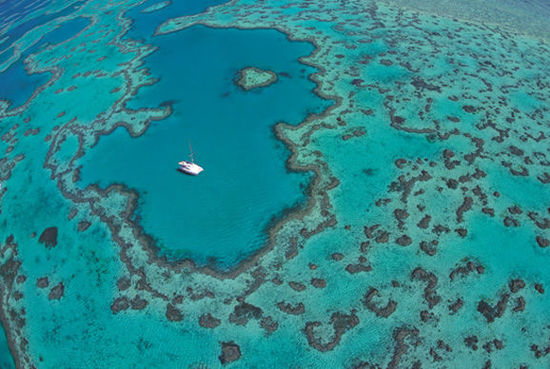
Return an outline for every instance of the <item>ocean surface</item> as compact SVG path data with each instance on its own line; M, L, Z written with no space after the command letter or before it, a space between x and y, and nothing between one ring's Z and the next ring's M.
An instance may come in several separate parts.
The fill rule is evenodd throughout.
M113 183L122 183L141 192L141 206L137 214L144 229L156 239L159 249L173 258L190 258L200 265L210 264L221 269L229 269L266 244L266 228L282 210L305 203L303 193L308 181L307 175L287 172L285 165L290 152L275 137L271 127L281 121L297 124L310 113L323 111L329 103L314 94L315 84L306 78L316 70L298 62L298 58L312 54L313 46L308 43L289 42L285 35L275 30L222 30L197 26L186 30L155 38L155 46L160 49L145 60L145 66L159 82L143 89L127 106L132 109L171 102L173 110L172 116L149 126L147 134L133 140L123 127L100 139L98 144L82 160L82 186L98 183L104 188ZM236 72L250 65L288 74L273 85L257 91L244 91L234 83ZM193 145L197 162L207 170L198 178L189 178L176 170L178 161L189 160L189 144ZM111 162L114 155L118 157L117 164Z
M546 0L477 1L384 0L380 1L215 1L0 0L0 368L192 368L550 368L550 153L550 6ZM192 147L195 161L206 170L195 178L177 171L177 163L188 158ZM240 76L249 71L275 77L239 84Z

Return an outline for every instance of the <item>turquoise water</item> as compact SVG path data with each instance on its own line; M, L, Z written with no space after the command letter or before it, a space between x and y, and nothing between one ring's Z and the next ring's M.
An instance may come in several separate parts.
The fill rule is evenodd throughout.
M0 330L0 367L6 369L11 369L15 368L15 365L13 361L13 357L12 357L8 347L8 344L5 332L3 328L3 326Z
M0 2L0 48L9 50L0 60L18 67L20 75L0 72L0 86L15 103L0 102L0 314L11 343L0 331L0 367L45 369L132 368L549 368L550 248L550 109L550 60L548 3L543 1L336 1L236 0L225 4L175 1L156 12L141 13L156 2L91 0L74 6L61 0ZM279 76L274 84L244 92L232 80L243 66L271 70ZM175 171L177 162L188 157L188 140L205 172L194 178ZM32 77L55 76L46 84L31 85ZM15 90L12 81L31 86Z
M267 227L283 210L304 203L303 190L307 185L307 176L287 173L285 166L289 153L275 137L271 126L281 121L297 124L311 113L319 113L330 104L312 93L315 85L306 78L316 69L300 64L297 59L311 53L314 46L303 42L289 42L282 33L272 30L220 30L197 26L181 32L155 38L154 43L159 49L147 59L145 65L159 82L151 87L145 87L127 106L134 109L173 101L173 113L170 118L153 123L145 136L133 139L123 127L108 136L100 138L99 142L82 161L82 186L98 182L103 188L113 183L122 183L140 192L140 222L148 233L155 238L162 252L174 257L192 258L200 265L210 264L218 268L229 269L265 244ZM243 91L232 82L238 70L249 65L289 74L271 86L249 92ZM206 171L196 178L186 176L176 170L178 161L188 160L188 142L192 143L197 161ZM173 49L174 43L182 47Z

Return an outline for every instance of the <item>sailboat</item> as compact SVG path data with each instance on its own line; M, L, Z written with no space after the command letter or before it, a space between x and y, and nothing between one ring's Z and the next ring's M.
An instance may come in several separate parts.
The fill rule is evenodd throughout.
M195 176L202 172L204 169L200 166L194 163L194 157L192 148L190 142L189 144L191 161L180 161L178 170L190 175L195 175Z

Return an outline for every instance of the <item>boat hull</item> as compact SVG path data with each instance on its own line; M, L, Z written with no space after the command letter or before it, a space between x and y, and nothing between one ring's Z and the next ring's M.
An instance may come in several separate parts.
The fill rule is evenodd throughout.
M182 161L183 162L179 162L179 166L178 170L186 174L195 176L201 173L204 169L198 165L192 162Z
M184 169L180 167L179 169L178 167L178 171L182 172L183 173L189 175L196 176L201 173L199 172L195 172Z

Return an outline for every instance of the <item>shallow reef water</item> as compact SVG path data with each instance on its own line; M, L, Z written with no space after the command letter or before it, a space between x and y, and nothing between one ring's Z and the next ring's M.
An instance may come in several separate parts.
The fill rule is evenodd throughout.
M201 2L119 0L55 1L0 2L0 322L0 368L550 368L550 144L550 9L546 1L435 1L320 1L244 0ZM277 77L248 91L236 82L246 69L273 72ZM188 140L205 171L195 178L181 174L175 165L188 154Z

